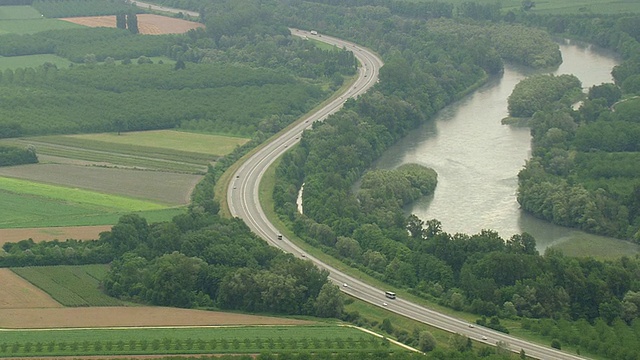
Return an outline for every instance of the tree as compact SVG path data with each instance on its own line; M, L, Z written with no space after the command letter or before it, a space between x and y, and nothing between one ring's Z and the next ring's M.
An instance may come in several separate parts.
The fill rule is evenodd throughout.
M608 107L610 107L622 97L622 93L619 87L611 83L606 84L594 85L589 89L588 98L590 100L596 99L600 98L605 100Z
M186 69L186 66L184 61L182 60L178 60L175 65L174 68L174 70L181 70Z
M136 34L140 33L139 32L137 16L135 13L129 13L127 16L127 27L131 33Z
M126 29L127 23L126 14L122 12L118 12L120 13L116 14L116 27L119 29Z
M350 259L355 259L360 256L361 250L359 243L355 239L347 237L338 237L337 241L335 245L339 253L343 256Z
M154 62L148 57L144 56L140 56L137 61L138 64L151 64Z
M197 289L197 282L208 265L201 259L193 257L188 257L178 252L164 255L156 259L147 270L144 282L147 289L144 296L146 300L158 305L182 307L189 308L195 305Z
M524 11L528 11L534 7L535 7L535 2L531 0L523 0L522 3L522 8Z
M392 334L394 330L394 329L389 318L384 318L380 326L380 328L384 331L389 334Z
M121 118L118 118L113 120L113 128L116 133L117 131L117 135L121 135L121 132L123 132L127 130L127 122Z
M338 318L342 315L344 307L343 297L338 287L330 283L325 283L322 287L316 299L315 304L316 316L321 317L329 317Z
M436 341L433 335L428 331L422 331L419 335L419 349L424 352L428 352L433 351L436 347Z

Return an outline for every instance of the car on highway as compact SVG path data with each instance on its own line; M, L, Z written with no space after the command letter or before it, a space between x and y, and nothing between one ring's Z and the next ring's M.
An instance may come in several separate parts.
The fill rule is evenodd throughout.
M278 240L282 240L283 239L283 235L281 234L277 234L277 238Z
M487 340L487 337L486 336L482 336L482 340Z

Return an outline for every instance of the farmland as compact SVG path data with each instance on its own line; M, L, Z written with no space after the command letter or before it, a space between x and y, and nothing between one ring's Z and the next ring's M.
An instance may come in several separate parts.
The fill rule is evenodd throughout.
M178 327L217 326L234 325L238 326L257 325L306 325L315 324L312 321L256 315L164 307L146 306L121 306L117 307L85 307L43 308L10 308L0 309L0 328L7 329L46 329L69 328L120 328L143 327Z
M158 148L170 150L177 155L176 159L187 159L183 161L189 161L194 154L188 154L189 152L197 154L212 155L217 157L225 155L231 152L235 147L246 143L249 139L238 137L234 137L206 134L201 134L184 132L169 130L155 130L157 131L134 132L130 132L119 135L112 133L69 135L62 138L68 138L80 140L85 140L82 144L84 148L94 148L96 143L107 143L132 146L130 145L135 145L152 149ZM50 137L50 142L58 142L65 143L65 140L57 141L58 137ZM198 160L207 162L210 161L210 157L204 157L200 156ZM136 152L140 151L139 147L134 149Z
M204 25L199 23L164 16L149 14L137 14L139 30L141 34L153 35L164 34L183 33L193 29L204 27ZM76 24L91 27L116 27L116 23L115 16L97 16L93 17L83 17L61 18L61 20L67 21Z
M31 238L34 242L69 239L82 240L93 240L98 238L100 233L111 230L111 225L97 225L95 226L78 226L64 227L60 226L54 227L26 228L18 228L0 229L0 246L10 242L16 242Z
M280 352L314 350L337 352L360 350L371 351L388 347L389 343L381 339L349 327L341 327L333 325L321 326L279 326L163 329L77 329L42 331L5 331L0 342L0 354L7 356L51 356L76 355L80 353L86 355L176 354L223 353L255 353L267 350Z
M0 177L2 188L0 192L0 202L4 205L0 209L0 227L8 228L82 225L104 225L116 223L118 218L126 213L139 212L153 221L165 220L184 211L178 208L169 208L165 205L158 203L74 188L50 185L23 180Z
M99 265L69 266L51 266L35 267L13 268L14 272L36 286L41 289L62 305L71 307L84 306L118 306L124 304L120 301L106 295L99 289L100 281L108 270L108 265Z
M46 293L40 289L34 286L23 278L18 276L8 268L0 269L0 281L4 289L0 293L0 309L13 309L18 308L22 309L37 308L58 308L63 306Z

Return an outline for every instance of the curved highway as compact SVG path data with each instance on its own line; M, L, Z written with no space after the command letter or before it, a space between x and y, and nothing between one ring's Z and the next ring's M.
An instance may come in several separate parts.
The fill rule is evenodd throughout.
M362 65L359 70L359 77L347 91L313 114L301 119L294 126L266 145L241 165L235 174L226 194L231 214L244 220L251 230L271 244L298 257L308 259L318 266L329 271L329 278L340 286L341 290L349 295L407 317L453 333L458 333L487 344L494 345L498 342L507 343L511 351L518 352L523 348L527 356L539 359L551 359L574 360L583 358L515 338L505 334L482 327L472 325L468 322L445 315L402 299L386 299L383 290L371 286L336 269L305 253L297 246L285 238L278 239L278 231L265 215L259 202L259 184L268 167L292 145L297 143L303 131L312 126L314 121L322 121L329 115L339 110L348 97L354 98L366 91L376 83L379 69L383 64L381 60L369 50L352 43L328 36L295 29L290 29L293 35L315 39L352 51Z

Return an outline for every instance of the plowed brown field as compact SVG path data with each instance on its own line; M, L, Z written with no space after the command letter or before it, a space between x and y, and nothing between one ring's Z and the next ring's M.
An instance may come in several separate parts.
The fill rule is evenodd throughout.
M66 227L54 227L32 228L4 229L0 229L0 246L8 242L15 242L31 238L34 242L56 240L64 241L68 239L83 240L91 240L98 239L100 233L106 231L111 231L111 225L102 225L100 226L88 226Z
M3 311L12 311L7 309L18 308L22 309L37 308L59 308L63 307L46 293L33 285L7 268L2 268L0 271L0 284L2 284L2 291L0 291L0 313ZM3 315L0 315L0 323L5 320Z
M185 309L141 306L142 307L96 307L62 308L4 309L0 309L0 328L20 329L37 328L84 328L107 327L162 327L195 326L251 325L307 325L313 323L309 321L261 316Z
M139 32L142 34L163 34L184 33L190 30L205 26L203 24L170 17L151 14L137 14ZM94 17L85 17L59 18L62 20L90 27L116 27L116 21L115 16L98 16Z

